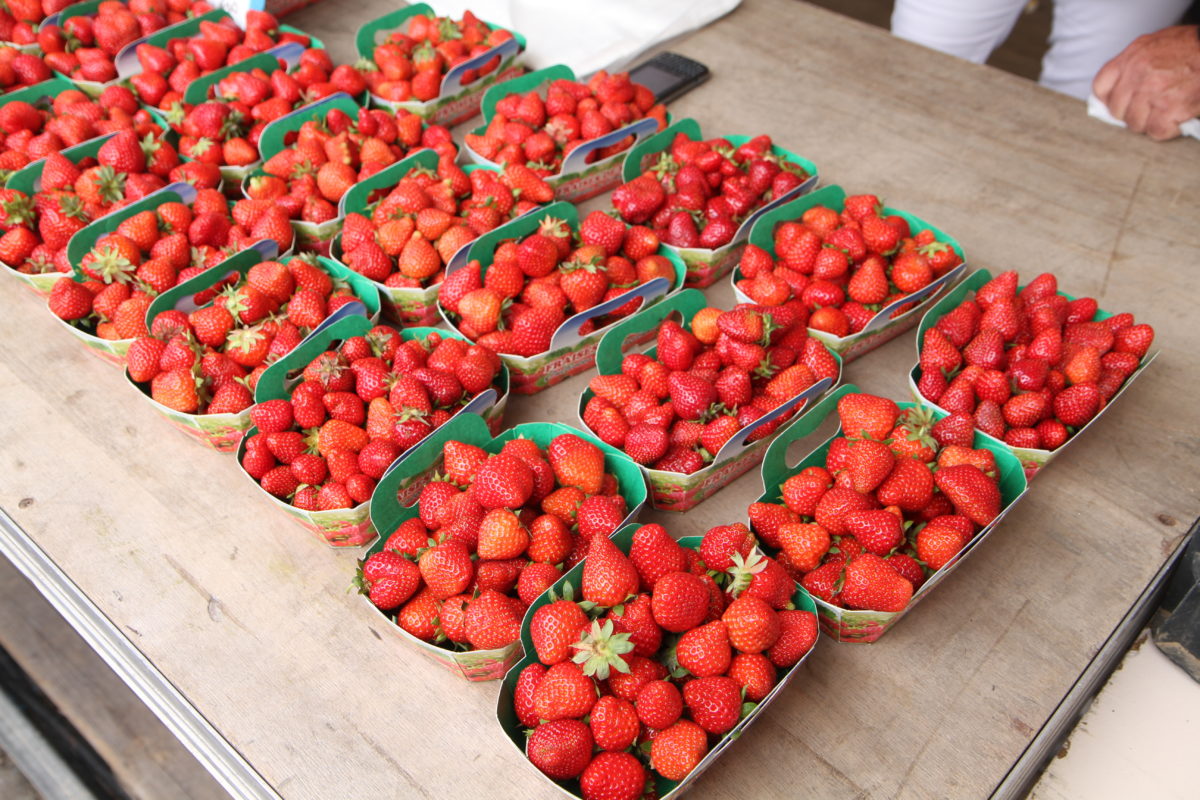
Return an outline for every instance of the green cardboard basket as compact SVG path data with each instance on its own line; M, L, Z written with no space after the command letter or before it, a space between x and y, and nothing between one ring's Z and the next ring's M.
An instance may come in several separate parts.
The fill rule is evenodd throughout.
M526 357L504 354L500 356L513 373L513 391L519 394L534 394L588 369L595 363L596 349L605 333L622 321L613 322L590 333L582 335L578 331L584 323L610 313L636 298L642 298L642 306L630 317L637 317L658 302L681 289L685 275L685 266L675 254L660 249L659 254L670 260L675 270L674 281L657 278L566 319L554 333L549 350L536 356ZM560 201L510 221L479 237L471 243L464 263L478 259L485 275L498 245L507 240L520 239L537 231L544 219L551 218L565 220L574 232L579 228L578 212L573 204ZM438 302L438 310L447 325L458 330L448 311ZM447 274L455 271L448 266Z
M324 121L329 112L337 109L355 118L361 106L346 92L338 92L295 110L269 123L263 130L259 140L258 148L264 163L287 147L286 136L297 131L308 121ZM323 255L328 255L330 241L341 229L343 216L340 210L336 218L320 223L314 223L301 220L290 220L296 240L294 247L298 250L313 250ZM249 198L248 183L253 177L267 174L262 164L245 174L242 180L242 194Z
M371 196L379 190L389 190L414 168L436 170L440 157L432 149L424 148L385 168L352 186L342 198L339 205L339 217L343 220L348 213L360 213L369 217L372 207ZM374 282L383 299L385 318L401 325L436 325L442 320L438 312L437 299L440 283L418 288L388 286L384 283ZM452 257L443 271L447 274L465 265L472 240L459 249ZM340 230L331 241L330 255L344 265L344 254L341 247L342 235ZM463 170L469 174L477 170L499 171L499 167L487 167L479 165L468 165Z
M555 190L555 199L579 203L615 187L620 183L622 167L631 149L598 160L594 163L587 163L587 157L595 151L614 144L632 135L636 138L634 146L656 132L658 122L651 118L643 118L579 146L564 157L558 173L544 178ZM482 99L483 124L471 132L482 135L495 114L496 104L509 94L541 90L557 79L576 80L575 73L565 65L555 65L498 83L487 90ZM472 149L467 142L463 147L470 159L479 164L490 165L495 164Z
M687 287L705 288L727 274L739 260L754 223L768 211L813 190L819 182L818 168L814 163L789 150L773 145L770 152L800 166L810 175L799 186L753 210L739 225L735 234L729 243L718 248L683 248L663 243L663 247L679 255L687 267ZM660 154L668 151L677 133L683 133L693 140L703 140L700 124L691 117L678 120L663 130L635 144L629 151L623 167L622 181L626 183L635 179L652 166ZM740 146L750 140L750 136L728 135L723 137L736 147Z
M934 409L943 415L948 413L934 402L924 397L917 388L921 375L919 360L921 345L926 330L934 326L944 316L960 304L966 297L993 278L992 274L985 268L974 272L930 308L921 319L916 336L918 362L909 373L909 383L912 394L920 403ZM1027 477L1031 479L1097 421L1159 354L1159 350L1152 350L1143 357L1138 367L1125 381L1117 392L1089 422L1077 431L1061 446L1055 450L1014 447L1003 442L1003 445L1018 458L1025 470ZM1099 309L1094 318L1097 322L1113 316L1112 312ZM1057 293L1069 300L1076 300L1074 296L1061 292Z
M930 306L939 293L959 280L966 272L965 256L959 242L938 228L907 212L891 208L883 208L883 215L896 215L906 220L914 234L923 229L930 229L940 241L950 245L964 262L925 287L898 300L881 309L861 331L844 337L839 337L810 328L810 334L841 354L847 364L896 337L917 323L920 314ZM800 219L807 209L820 205L843 211L846 193L839 185L830 185L777 207L759 217L750 231L749 242L767 251L774 257L774 230L779 223ZM743 278L739 267L735 267L731 279L738 302L753 303L736 285ZM914 306L900 314L895 313L909 303Z
M747 439L761 427L799 408L833 388L839 382L842 359L836 352L829 349L839 365L839 379L822 379L806 390L738 431L717 453L710 464L696 473L687 474L641 467L651 488L651 503L656 510L682 512L695 506L760 462L771 436L752 442ZM695 313L709 305L703 293L696 289L685 289L654 307L620 322L606 333L599 344L596 357L597 372L601 375L620 374L624 351L631 341L644 342L654 337L664 320L674 314L681 316L681 324L689 331ZM581 424L587 428L583 420L584 409L594 394L589 387L581 394L577 410ZM645 352L655 358L656 346Z
M1028 484L1020 464L1003 443L977 430L973 447L992 451L1000 474L1001 511L994 521L980 530L954 559L928 577L914 593L907 607L899 612L883 612L843 609L815 596L821 630L837 642L865 643L874 642L920 602L960 564L987 538L1011 509L1025 494ZM836 411L837 402L845 395L862 391L856 385L846 384L824 399L777 437L768 448L763 461L761 473L764 491L755 502L782 503L781 486L788 478L811 466L824 466L830 443L841 434L840 425L837 431L793 466L788 463L787 451L792 442L810 436ZM898 404L902 411L914 407L917 403L903 402ZM946 416L945 412L934 410L935 420Z
M374 105L395 111L402 110L419 115L431 124L440 124L451 127L478 115L484 91L490 86L521 74L523 68L519 66L519 59L526 46L526 39L514 30L513 38L457 65L444 75L438 97L428 101L390 101L371 93L371 100ZM355 42L359 57L373 62L375 45L383 42L392 32L407 30L409 19L419 14L433 16L437 13L426 3L417 3L385 14L363 25L357 32ZM466 71L479 68L497 56L501 58L498 67L464 87L462 77ZM499 27L491 23L486 23L492 29Z
M629 512L620 525L626 525L636 518L645 502L647 494L644 482L635 464L624 454L600 441L591 434L560 423L542 422L520 424L495 436L477 415L459 414L401 457L381 479L371 499L370 512L374 527L380 534L380 540L368 551L367 556L382 549L391 533L403 522L418 515L417 500L422 489L442 463L443 446L446 441L455 440L479 446L490 454L498 453L507 441L518 438L530 438L544 450L555 436L570 433L596 445L604 452L606 470L616 476L620 493L625 500ZM520 655L521 645L519 641L500 649L473 651L453 650L420 640L395 625L398 635L438 663L467 680L476 681L499 680ZM364 597L363 601L378 613L382 613Z
M550 591L561 597L567 582L577 589L582 585L583 561L574 567L534 601L523 619L521 641L526 655L504 675L497 701L497 719L504 733L520 753L522 760L529 764L526 754L526 731L516 714L513 703L515 690L521 671L529 665L538 662L530 631L531 620L537 609L551 602ZM785 688L800 671L800 666L816 647L815 641L813 646L795 665L779 671L777 682L766 696L747 713L732 730L721 736L695 768L681 782L671 781L647 770L653 781L654 796L662 800L673 800L687 791ZM634 534L640 526L629 523L610 537L622 552L629 554ZM798 585L792 597L792 604L796 609L817 614L814 598ZM574 798L582 797L578 780L554 781L542 775L558 789L558 795ZM677 539L682 546L697 552L703 537L689 536Z
M206 13L163 28L147 36L139 38L122 48L113 59L117 72L117 78L107 82L102 82L72 79L79 89L94 97L99 97L107 87L125 82L132 76L143 71L136 55L136 47L141 44L149 44L164 48L171 39L195 37L200 31L201 22L218 22L231 16L226 10L215 9ZM99 2L87 2L68 7L61 15L80 16L94 14ZM280 24L279 31L309 36L312 48L324 49L324 45L319 39L291 26ZM60 20L65 21L68 16L60 16Z
M183 99L184 105L196 105L212 99L218 83L231 75L260 69L269 74L279 67L280 60L290 67L297 65L304 48L297 43L286 43L193 80L184 91ZM262 157L249 165L220 165L220 171L225 185L229 187L240 187L246 178L256 172L262 164ZM355 98L358 104L365 107L368 97L364 94Z
M290 399L292 389L302 380L298 373L316 356L352 336L365 334L375 323L370 319L357 315L348 315L334 320L313 332L293 350L268 368L259 379L255 394L256 403L274 399ZM243 474L277 507L326 544L333 547L360 547L373 541L377 536L370 512L370 502L361 503L353 508L322 511L309 511L298 508L268 493L242 468ZM425 440L401 454L398 460L403 460L464 417L483 420L499 428L508 398L508 374L502 367L491 387L475 397L444 425L427 436ZM423 339L435 332L445 338L464 338L452 332L425 327L414 327L398 331L402 340ZM249 426L237 447L237 460L240 468L245 452L245 442L258 432L256 426ZM386 474L380 482L387 480Z
M180 202L189 205L196 199L196 189L188 183L180 182L171 184L93 222L74 234L67 244L68 259L73 269L71 279L84 283L86 277L79 267L82 257L93 248L101 237L114 231L123 221L140 212L155 209L168 202ZM114 365L123 366L126 353L133 339L106 340L98 337L92 332L55 317L59 322L95 354Z
M278 246L273 240L263 240L155 298L147 312L147 326L160 313L169 309L177 309L188 313L198 308L193 299L196 294L213 287L234 272L244 276L255 264L278 258ZM235 452L244 433L251 425L249 409L236 413L208 414L191 414L171 409L154 400L150 394L150 384L134 382L126 368L126 377L156 410L177 428L206 445L221 452ZM370 282L329 259L319 258L318 265L338 282L348 283L362 306L363 313L372 320L378 317L380 298ZM286 264L291 256L281 260Z
M44 157L30 163L11 174L5 184L5 188L19 191L31 197L41 189L41 176L45 161ZM15 266L0 261L0 265L39 295L47 296L57 281L69 274L61 272L25 273L18 271ZM73 163L78 163L85 158L95 156L104 142L113 134L101 136L62 150L61 154ZM29 88L47 87L62 83L57 78Z

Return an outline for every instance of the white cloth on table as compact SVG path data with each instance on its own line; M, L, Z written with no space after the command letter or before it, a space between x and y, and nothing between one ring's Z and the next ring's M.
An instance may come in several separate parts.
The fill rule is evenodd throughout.
M619 70L629 67L637 56L654 46L706 25L734 9L741 0L562 0L435 0L430 4L438 14L458 17L467 9L482 19L515 30L527 38L528 46L524 60L527 66L536 69L562 63L571 67L580 78L600 69Z

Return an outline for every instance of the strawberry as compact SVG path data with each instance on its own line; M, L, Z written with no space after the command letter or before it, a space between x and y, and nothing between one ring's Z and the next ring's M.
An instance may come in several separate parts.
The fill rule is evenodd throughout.
M631 702L618 697L609 695L600 698L593 707L590 716L590 724L595 744L603 750L615 752L623 751L633 744L639 734L639 725L638 714ZM637 787L640 792L643 785L639 783Z
M533 729L526 743L526 753L532 764L553 780L565 780L578 777L592 761L593 739L590 727L577 719L560 719L541 722ZM546 680L545 676L538 685L539 691Z
M563 662L550 667L537 686L534 695L534 707L539 718L548 721L568 719L580 719L590 711L597 698L596 686L592 679L585 675L581 667L571 662Z
M708 751L707 736L705 730L695 723L688 720L681 719L668 728L659 732L654 738L651 747L651 765L657 773L668 780L681 781L698 765Z
M982 527L989 524L998 516L1002 502L999 489L995 481L987 476L974 465L960 464L941 469L936 473L935 478L938 489L947 495L953 504L956 512Z
M518 640L520 634L521 616L514 604L514 600L493 589L486 589L468 604L466 620L466 638L472 647L478 650L490 650L505 647Z
M896 572L880 557L871 553L863 553L847 561L845 568L845 579L841 591L841 597L847 607L884 612L898 612L906 607L911 597L913 589L912 584Z
M686 630L680 638L676 648L676 655L680 665L697 677L705 677L725 674L728 669L732 656L728 634L724 623L719 620Z
M847 437L856 438L860 437L881 440L885 439L895 426L896 421L900 414L899 407L889 399L859 393L846 395L839 399L837 406L842 430Z
M652 609L655 622L663 628L671 632L680 633L690 630L700 623L707 615L709 598L707 586L697 577L689 572L678 571L660 575L654 585L654 591L652 595Z
M937 570L947 565L966 545L971 539L973 532L972 524L963 517L956 518L964 522L966 527L941 521L952 519L943 515L927 523L917 534L916 539L917 556L932 570Z
M632 561L626 556L605 536L593 537L584 566L582 581L582 595L585 601L601 607L610 607L615 606L637 592L639 584L638 573Z
M580 778L580 786L584 800L635 800L640 797L647 780L646 771L638 759L628 753L607 751L597 754L584 770Z
M742 701L740 686L733 678L721 676L697 678L685 684L683 692L684 702L696 723L709 733L719 735L726 733L735 727L741 715Z

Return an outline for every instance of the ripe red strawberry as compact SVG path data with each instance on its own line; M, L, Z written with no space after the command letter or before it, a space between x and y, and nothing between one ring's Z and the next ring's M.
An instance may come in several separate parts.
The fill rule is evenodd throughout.
M494 589L484 589L479 596L470 601L467 607L465 626L466 641L476 650L491 650L505 647L517 641L520 635L521 616L516 605L517 601Z
M896 572L880 557L871 553L863 553L847 561L845 568L845 579L841 591L841 598L849 608L889 612L898 612L906 607L911 597L913 589L912 584Z
M534 695L535 711L540 719L550 721L566 719L580 719L590 711L597 698L596 686L593 680L584 674L582 668L572 662L563 662L550 667L537 686Z
M704 677L722 675L728 670L732 656L730 644L725 624L718 620L685 631L677 643L676 654L680 665L697 677Z
M614 752L610 751L597 754L584 770L580 778L580 785L584 800L636 800L642 793L647 780L646 770L636 757L626 752Z
M526 463L520 459L500 453L492 456L479 467L470 489L471 496L486 509L497 508L518 508L526 503L533 491L533 475Z
M553 780L567 780L579 776L592 760L593 740L591 729L578 719L560 719L543 722L533 729L526 743L526 753L532 764ZM538 684L540 690L546 679Z
M837 407L843 433L850 438L869 438L879 440L885 439L895 426L896 421L900 414L900 409L892 400L860 393L846 395L839 399Z
M548 450L549 461L560 484L566 486L577 486L587 494L599 493L602 485L605 469L603 452L593 444L573 434L561 434L551 441Z
M954 506L956 513L964 516L982 527L991 523L999 513L1002 501L1000 491L994 479L988 477L974 465L960 464L938 470L935 476L937 487L948 496Z
M433 596L438 599L444 599L460 593L469 585L474 573L474 568L467 547L460 541L448 541L431 548L421 555L418 563L422 577Z
M950 562L970 541L973 531L971 523L963 517L954 518L964 521L965 526L944 522L953 518L944 516L935 518L919 531L916 537L917 556L932 570L940 569Z
M659 732L654 738L651 747L651 765L656 772L668 780L681 781L698 765L708 751L707 735L703 728L692 721L681 719L669 728Z
M694 721L709 733L718 735L726 733L735 727L741 715L742 700L740 686L733 678L722 676L699 677L685 684L683 694L685 703Z
M602 607L612 607L622 602L637 592L639 581L638 573L632 561L615 546L607 537L597 536L592 540L584 566L582 581L582 595L585 600Z
M679 633L690 630L700 623L708 613L709 595L707 586L696 576L688 572L679 571L667 573L659 577L655 583L652 598L652 611L656 623L668 631Z
M637 712L631 702L618 697L609 695L600 698L593 707L590 716L590 724L596 745L606 751L622 751L631 746L639 734L639 722ZM638 791L643 787L639 783Z

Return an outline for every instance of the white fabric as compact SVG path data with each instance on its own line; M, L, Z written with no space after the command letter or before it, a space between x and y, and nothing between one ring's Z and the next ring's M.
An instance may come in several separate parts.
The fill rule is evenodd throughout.
M1053 18L1049 49L1043 60L1040 81L1042 85L1081 99L1088 97L1094 76L1102 66L1118 54L1137 37L1176 24L1191 0L1053 0ZM892 32L899 37L982 64L1008 36L1026 4L1026 0L896 0L892 18Z
M467 8L482 19L516 30L526 37L528 46L524 60L527 66L537 69L561 63L568 64L580 78L600 69L618 70L630 66L636 57L653 46L704 26L736 8L741 0L466 0L433 0L430 4L438 14L458 17Z
M1118 127L1125 127L1125 123L1113 116L1103 102L1093 94L1089 94L1087 101L1088 112L1090 116ZM1193 118L1182 123L1180 129L1182 135L1200 139L1200 119Z

